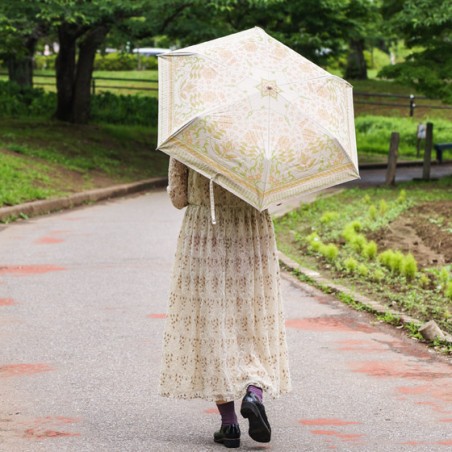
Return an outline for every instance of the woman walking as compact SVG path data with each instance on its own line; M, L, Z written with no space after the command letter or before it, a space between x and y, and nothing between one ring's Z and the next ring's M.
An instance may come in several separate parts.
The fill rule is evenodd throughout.
M221 428L214 435L214 441L231 448L240 446L240 430L233 401L242 399L239 413L249 421L249 436L257 442L270 442L271 428L263 403L263 392L275 398L289 391L291 386L289 373L284 320L279 282L279 270L273 226L268 211L261 212L226 190L214 184L214 192L216 224L212 224L209 185L208 179L171 158L169 170L169 195L174 206L180 209L187 206L179 237L169 298L168 317L166 322L159 394L166 397L189 399L199 398L216 403L221 415Z

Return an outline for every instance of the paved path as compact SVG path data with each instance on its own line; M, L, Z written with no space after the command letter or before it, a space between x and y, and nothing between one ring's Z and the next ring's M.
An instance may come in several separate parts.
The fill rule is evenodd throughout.
M157 396L156 391L166 299L173 256L182 213L171 207L164 190L150 193L0 227L0 451L96 451L117 452L163 451L221 451L226 449L212 443L211 437L220 420L211 404L201 401L168 401ZM451 366L389 327L373 323L372 317L350 310L333 299L286 277L283 281L294 392L280 399L266 402L274 433L270 447L255 443L244 434L241 450L308 451L440 451L452 448L452 387Z

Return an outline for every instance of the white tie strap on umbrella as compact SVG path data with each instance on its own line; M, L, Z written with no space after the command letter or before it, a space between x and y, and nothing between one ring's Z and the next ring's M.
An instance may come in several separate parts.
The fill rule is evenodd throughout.
M352 89L351 84L336 76L332 75L257 28L245 31L159 56L159 113L158 148L227 189L261 211L292 196L318 191L359 177L354 124Z

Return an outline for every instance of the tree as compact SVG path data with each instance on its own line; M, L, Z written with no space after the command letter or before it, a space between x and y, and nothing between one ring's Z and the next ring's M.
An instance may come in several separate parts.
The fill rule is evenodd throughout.
M404 62L383 68L379 75L396 79L403 83L411 85L430 97L438 97L447 102L452 102L452 86L451 82L452 64L452 38L451 34L452 24L452 3L448 0L407 0L401 4L395 0L386 0L386 2L393 6L395 13L390 22L392 30L405 40L406 45L413 51Z
M47 28L45 23L39 20L29 21L30 17L36 18L39 11L37 4L33 2L26 2L19 0L15 2L2 2L0 5L0 53L8 68L9 80L18 84L24 87L31 87L33 78L33 57L38 39L47 33Z

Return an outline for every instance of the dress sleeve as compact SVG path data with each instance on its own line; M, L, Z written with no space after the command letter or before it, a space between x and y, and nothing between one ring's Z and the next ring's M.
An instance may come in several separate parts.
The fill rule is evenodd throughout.
M169 184L167 188L170 198L172 203L176 208L181 209L188 205L188 168L183 164L175 159L171 157L169 164L169 172L168 176Z

